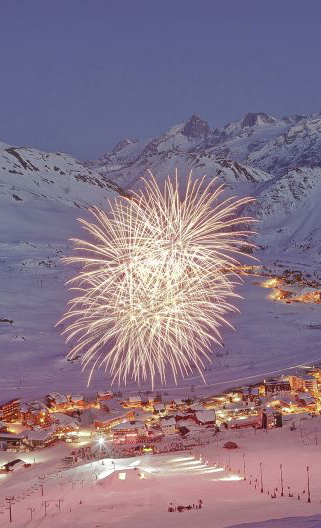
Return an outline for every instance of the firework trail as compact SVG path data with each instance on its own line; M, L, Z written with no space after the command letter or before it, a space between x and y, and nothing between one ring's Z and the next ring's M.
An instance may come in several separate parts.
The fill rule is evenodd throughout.
M128 198L116 198L108 213L96 209L92 209L93 221L79 220L89 235L87 240L74 240L76 255L63 259L68 263L81 265L81 272L67 283L74 294L69 309L60 323L68 323L63 333L73 346L69 356L81 355L83 368L91 367L88 384L95 369L102 367L109 371L114 381L123 382L130 378L138 382L149 379L153 387L156 375L165 384L167 368L171 370L174 379L188 375L194 366L202 374L205 361L210 359L212 342L220 344L220 327L225 324L231 326L225 317L228 312L237 311L231 302L238 296L234 291L237 278L238 256L242 254L241 247L252 231L240 228L253 220L249 217L237 217L238 210L250 202L251 198L219 200L224 186L213 187L213 180L205 186L205 178L193 180L190 173L185 192L180 196L177 172L174 181L167 179L162 190L150 172L150 180L144 180L144 189Z

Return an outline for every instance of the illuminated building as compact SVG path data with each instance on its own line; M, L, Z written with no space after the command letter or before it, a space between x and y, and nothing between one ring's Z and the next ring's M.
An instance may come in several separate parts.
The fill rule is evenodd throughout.
M0 420L7 423L13 422L17 421L19 417L20 405L20 398L15 398L15 399L4 401L0 401Z

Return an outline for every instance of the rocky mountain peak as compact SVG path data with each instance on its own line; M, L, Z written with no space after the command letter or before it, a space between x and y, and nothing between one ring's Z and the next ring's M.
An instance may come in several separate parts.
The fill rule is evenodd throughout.
M211 130L207 122L203 119L195 114L193 114L186 122L182 130L182 134L188 137L194 138L205 137L210 134Z
M246 114L241 124L242 128L246 127L250 127L261 124L271 124L275 123L276 119L272 117L267 114L262 112L254 113L250 113Z
M117 152L121 150L127 146L133 143L138 140L132 140L128 138L123 138L125 139L120 140L113 149L112 152Z

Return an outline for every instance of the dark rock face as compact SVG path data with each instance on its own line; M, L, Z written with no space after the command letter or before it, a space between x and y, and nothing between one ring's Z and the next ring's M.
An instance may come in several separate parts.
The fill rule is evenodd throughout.
M198 116L194 114L186 123L182 131L182 134L188 137L195 138L206 137L210 134L211 130L207 122Z
M272 124L275 122L274 118L270 117L265 113L258 112L260 113L247 113L242 122L242 128L247 127L255 126L258 123L259 119L263 122L268 124Z
M138 140L131 140L127 138L125 138L120 141L119 141L112 151L113 152L115 153L121 150L125 147L133 143Z

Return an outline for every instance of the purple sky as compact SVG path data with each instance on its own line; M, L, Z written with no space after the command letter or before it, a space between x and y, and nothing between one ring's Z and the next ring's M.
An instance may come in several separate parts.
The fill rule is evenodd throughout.
M83 158L94 158L110 148L122 137L150 137L158 134L195 113L207 119L214 128L240 117L249 111L264 111L279 117L295 113L317 112L321 110L321 71L320 62L321 40L321 0L40 0L0 0L0 139L11 144L33 146L47 150L62 150Z

